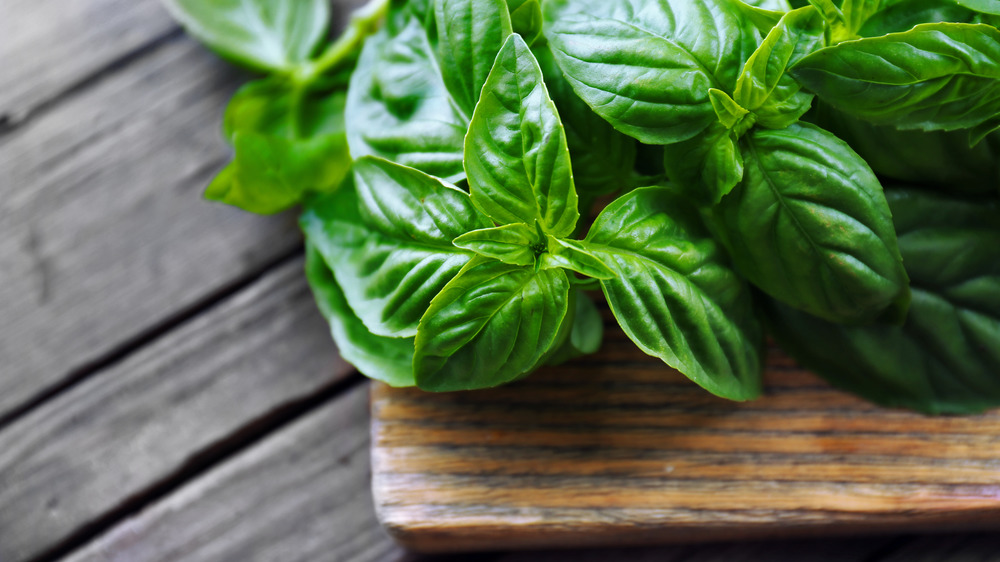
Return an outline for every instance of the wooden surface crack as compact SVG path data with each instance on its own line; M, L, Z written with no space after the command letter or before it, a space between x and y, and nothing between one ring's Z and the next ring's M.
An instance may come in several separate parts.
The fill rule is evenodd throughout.
M123 500L120 505L84 526L51 548L25 562L52 562L65 557L100 537L118 523L140 512L145 508L168 496L189 482L210 471L234 456L315 411L339 396L364 383L365 378L356 372L345 378L334 381L314 394L299 400L284 404L252 421L237 432L193 456L173 474Z
M300 245L267 262L257 269L241 277L234 279L224 286L141 333L126 341L116 348L90 362L79 367L70 373L57 384L44 390L14 409L0 417L0 432L40 406L128 357L153 342L232 297L274 269L301 256L304 248Z
M13 110L0 112L0 148L4 145L13 133L24 128L34 120L60 104L93 87L112 75L126 70L166 45L185 37L184 30L179 26L174 26L170 30L155 37L134 49L121 55L77 81L43 99L34 105L19 112Z

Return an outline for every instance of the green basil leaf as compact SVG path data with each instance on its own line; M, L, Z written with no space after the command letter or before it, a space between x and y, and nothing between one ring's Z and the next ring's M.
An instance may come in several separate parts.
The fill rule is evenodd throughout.
M215 177L204 193L207 199L223 202L257 214L272 214L286 209L300 202L307 192L329 192L337 188L350 169L350 159L344 135L325 136L305 141L293 141L250 132L237 132L233 140L235 159Z
M607 206L597 218L582 245L616 273L616 277L600 281L612 311L625 332L644 352L659 358L714 394L736 400L746 400L757 396L760 391L762 333L752 312L750 292L738 275L727 266L723 250L704 229L696 210L668 188L650 187L638 189L622 196Z
M406 7L411 14L426 27L432 25L434 21L434 0L408 0L406 3Z
M490 227L489 221L475 210L465 192L451 185L417 170L374 157L369 156L357 160L354 165L354 173L357 183L361 216L367 223L385 233L422 244L451 247L454 239L468 231Z
M761 45L746 62L738 79L734 95L738 105L754 113L757 123L768 128L784 128L797 121L810 107L813 95L800 91L800 85L785 71L808 54L824 46L825 22L816 10L810 6L788 12L767 35Z
M1000 246L1000 205L995 201L959 200L916 190L886 191L898 229L899 243L913 283L913 300L905 326L876 325L850 328L831 324L772 302L767 308L771 327L782 345L806 367L813 369L836 385L888 406L901 406L935 414L959 414L974 413L1000 405L1000 260L996 260L996 248Z
M863 37L877 37L893 33L904 32L919 24L943 22L972 23L976 13L950 0L882 0L879 10L868 17L860 29L858 34Z
M545 33L557 62L576 92L589 106L617 129L648 144L667 144L690 139L708 128L716 118L707 94L710 87L729 92L735 89L738 69L732 61L745 61L757 47L765 34L778 20L780 13L763 11L734 0L658 0L645 4L640 11L626 0L553 0L544 2Z
M747 109L741 106L728 95L724 92L714 88L708 90L710 101L718 119L721 124L728 129L734 129L740 124L749 113Z
M349 87L346 111L347 135L351 153L355 158L367 155L379 156L455 183L465 177L462 163L464 138L467 128L468 118L451 97L437 68L427 36L419 21L411 18L394 36L390 26L385 27L366 41Z
M536 258L536 253L540 253L543 242L537 239L536 232L525 224L521 223L472 231L457 237L454 241L455 246L471 251L481 256L498 260L511 265L534 265Z
M664 146L663 153L664 168L668 177L684 190L687 197L701 205L711 206L716 204L742 180L744 169L743 157L734 132L720 123L716 123L703 134L687 141Z
M340 90L307 89L299 87L284 80L272 78L250 82L239 89L228 104L224 115L223 124L226 137L230 139L238 132L254 132L285 139L306 139L329 135L342 135L345 130L345 112L346 95Z
M752 2L747 2L740 0L730 1L731 6L740 16L743 21L745 26L750 27L755 29L754 34L760 33L755 42L758 47L763 38L777 23L783 14L787 10L783 9L767 8L758 7ZM767 4L772 4L776 2L761 2Z
M457 104L467 115L471 115L499 50L508 36L512 33L510 16L505 0L435 0L435 14L437 34L437 52L444 82Z
M563 363L578 357L595 353L599 350L603 340L603 318L592 300L584 293L578 289L572 289L570 296L572 303L567 319L572 315L572 322L570 334L563 343L559 349L546 360L546 364L554 365Z
M165 5L171 13L192 35L225 58L258 70L275 71L288 71L307 60L314 52L326 33L330 17L329 3L325 0L272 1L268 0L164 0Z
M848 30L851 35L856 35L868 19L880 10L882 4L881 0L844 0L841 8L844 15Z
M901 131L889 126L878 126L853 117L822 104L818 104L811 117L816 123L844 140L864 159L879 176L918 185L922 185L958 193L979 194L993 194L1000 188L1000 134L995 133L971 149L966 141L966 131Z
M994 133L1000 130L1000 116L997 116L976 126L969 130L968 137L968 146L971 148L975 148L985 139Z
M734 133L719 135L708 149L702 174L702 179L709 188L712 195L712 204L716 204L742 180L744 172L744 166L743 157Z
M859 38L859 32L863 25L886 4L892 1L883 2L879 0L843 0L839 9L839 14L835 14L829 7L833 4L828 0L817 2L812 2L821 12L824 19L829 22L829 37L832 44ZM836 15L840 15L832 19Z
M226 136L235 149L235 158L212 182L205 194L208 199L220 201L260 214L269 214L281 211L297 203L307 192L331 192L339 186L350 170L350 158L344 130L344 95L340 92L306 90L276 79L250 82L236 93L227 107L224 122Z
M845 21L844 15L840 8L835 4L833 0L808 0L808 4L812 5L820 13L824 20L832 25L838 24L843 24Z
M414 369L417 385L424 390L445 391L487 388L510 382L531 372L558 342L558 336L568 311L569 281L561 270L536 270L476 257L434 299L420 323L415 342Z
M409 337L415 335L419 320L431 301L472 257L472 253L455 247L451 241L465 232L488 227L489 223L474 208L464 192L418 171L372 157L357 160L354 167L356 190L343 189L334 196L311 201L301 219L302 228L330 266L351 307L373 334L390 337Z
M788 0L743 0L746 4L766 10L782 12L786 12L791 9Z
M580 198L579 208L585 212L590 209L592 200L597 196L627 189L632 187L633 168L636 162L637 141L617 131L606 121L594 112L573 90L556 63L549 47L545 45L532 49L542 70L547 89L556 106L565 131L571 159L575 186Z
M406 387L415 385L412 367L414 348L413 338L390 338L373 335L349 306L344 295L332 273L319 252L312 245L306 244L306 276L315 298L319 309L329 324L340 355L365 375L395 387Z
M873 320L897 300L905 299L907 283L887 205L879 182L865 163L842 141L813 125L800 123L783 130L755 129L743 138L744 180L713 210L715 233L727 247L739 272L770 295L794 307L835 322L855 323Z
M975 127L1000 113L1000 31L988 25L939 23L919 25L909 31L873 38L846 42L820 50L802 59L791 70L795 78L825 101L837 108L877 124L889 124L901 129L946 130Z
M568 269L589 277L597 279L610 279L615 277L616 273L612 270L598 257L586 249L577 241L561 239L548 235L548 251L541 256L542 260L541 269L559 268Z
M975 11L988 14L996 15L1000 15L1000 0L956 0L958 4Z
M989 14L976 12L971 12L974 14L969 21L971 23L980 23L992 26L996 28L1000 28L1000 15Z
M581 355L587 355L599 351L603 338L603 319L595 304L586 294L576 290L577 294L574 322L569 341L573 348Z
M541 5L539 0L507 0L513 32L520 34L529 45L533 45L541 36L543 27Z
M505 42L490 73L470 124L465 143L465 165L474 204L498 223L539 222L547 232L560 236L572 234L579 216L578 199L574 185L566 137L554 104L548 96L540 69L531 52L520 36L515 34Z

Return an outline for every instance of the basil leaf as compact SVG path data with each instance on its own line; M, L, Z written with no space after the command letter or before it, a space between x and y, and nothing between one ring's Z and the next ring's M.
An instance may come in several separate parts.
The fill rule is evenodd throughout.
M743 0L746 4L763 9L772 11L785 12L791 9L788 0Z
M513 32L517 33L522 36L529 45L533 45L541 36L543 27L541 6L539 0L507 0Z
M281 79L271 78L251 82L240 88L230 101L225 111L223 125L226 137L231 139L238 132L256 132L287 139L301 139L329 135L343 135L345 128L344 110L346 101L346 95L338 90L308 89L297 86Z
M407 0L406 7L409 13L413 15L425 28L434 25L434 0Z
M1000 28L1000 15L987 14L983 13L976 13L974 11L974 15L969 22L973 23L981 23L985 24L990 25L996 28Z
M743 158L733 131L726 128L721 122L717 122L702 134L689 140L664 146L663 151L663 161L667 177L683 189L687 197L701 205L711 206L716 204L740 182L743 176Z
M848 31L853 36L857 34L864 24L869 18L880 10L881 6L881 0L844 0L841 8L844 15Z
M863 37L876 37L898 32L904 32L911 29L918 24L944 22L971 23L976 14L955 2L948 0L882 0L879 10L868 17L857 34Z
M1000 130L1000 116L997 116L976 126L969 130L968 135L968 147L974 148L987 138Z
M905 299L907 280L899 254L890 214L880 184L865 163L841 140L811 124L795 124L784 130L755 129L743 138L744 179L713 211L714 231L729 250L737 269L749 280L770 295L794 307L835 322L863 322L873 320L897 299Z
M512 33L510 16L505 0L436 0L434 5L437 33L437 53L444 82L456 102L466 115L471 115L480 96L481 91L498 52L506 38Z
M548 235L548 251L541 256L542 260L541 269L557 268L568 269L589 277L597 279L610 279L615 277L616 273L612 270L599 258L585 248L577 241L561 239Z
M270 0L164 0L164 4L171 13L192 35L225 58L255 69L278 72L291 70L311 56L325 35L330 20L330 8L327 0L303 0L275 2Z
M791 69L795 78L825 101L837 108L877 124L890 124L901 129L946 130L975 127L1000 113L1000 31L987 25L939 23L919 25L909 31L873 38L846 42L820 50L804 58Z
M437 68L426 33L417 20L411 18L394 36L390 26L385 27L366 41L350 83L346 108L347 137L351 153L355 158L370 155L382 157L456 183L466 176L462 165L463 145L468 119L450 95Z
M579 215L566 138L554 105L547 93L539 66L522 38L515 34L505 42L490 73L470 124L465 143L465 165L473 203L498 224L539 221L546 232L565 237L574 231Z
M235 159L213 180L205 194L208 199L220 201L258 214L269 214L281 211L297 203L308 192L331 192L339 186L350 170L350 159L344 129L344 95L339 92L309 91L275 79L250 82L237 92L227 107L224 122L226 136L235 149Z
M330 266L351 307L373 334L390 337L409 337L415 335L418 322L431 301L472 257L472 253L455 247L451 241L465 232L488 227L489 223L472 206L467 194L456 188L415 170L372 157L364 157L355 163L356 190L311 202L301 219L302 228Z
M735 0L659 0L647 3L639 10L626 0L550 0L544 5L545 33L557 62L580 97L595 111L619 130L645 143L667 144L690 139L708 128L716 118L707 94L710 87L729 92L735 89L738 69L732 62L745 60L756 49L766 32L778 21L779 13L762 11Z
M511 265L534 265L537 253L541 253L544 244L541 240L537 240L536 232L522 222L508 225L472 231L457 237L454 241L455 246L471 251L481 256L498 260Z
M798 9L785 14L743 66L734 94L736 104L754 113L757 123L768 128L784 128L797 121L810 107L813 95L800 91L800 85L786 73L787 68L800 60L806 55L824 46L824 20L812 6Z
M744 172L744 166L743 157L734 133L718 135L709 146L702 174L702 179L710 188L710 192L713 196L711 203L716 204L742 180Z
M296 142L254 133L237 132L233 140L235 159L216 176L204 192L207 199L223 202L257 214L272 214L286 209L300 202L306 192L328 192L336 188L350 169L350 159L344 135L322 137L308 141Z
M973 148L967 144L965 131L946 132L942 131L901 131L889 126L878 126L837 111L824 104L819 104L811 118L819 125L846 141L871 167L876 174L891 179L958 193L979 194L995 194L1000 186L1000 134L994 134Z
M929 413L970 414L1000 405L1000 281L1000 260L996 260L996 248L1000 246L1000 206L994 201L952 199L916 190L887 190L887 194L897 225L900 246L913 283L913 300L905 326L876 325L850 328L827 323L773 302L767 309L772 329L783 346L803 364L837 385L883 405L907 407Z
M625 194L607 206L598 217L582 245L599 258L617 275L613 278L602 280L601 285L612 311L625 332L644 352L659 358L714 394L736 400L747 400L760 393L761 353L762 338L758 324L752 313L749 290L737 274L727 266L723 251L705 230L694 209L668 188L646 187Z
M808 4L812 5L832 27L838 24L843 25L845 21L844 15L840 8L835 4L833 0L808 0Z
M422 389L434 391L464 390L491 387L506 383L530 373L558 342L558 336L568 311L569 281L561 270L541 270L513 265L476 257L434 299L420 323L415 342L414 369L417 385Z
M592 300L584 293L577 291L577 295L574 322L569 341L574 350L581 355L587 355L599 351L603 338L603 320L600 313Z
M367 223L385 233L423 244L451 247L453 239L471 230L489 227L490 223L474 209L467 194L454 186L414 169L373 157L365 157L355 161L354 170L359 198L361 216Z
M603 340L603 320L599 311L591 299L584 293L578 289L572 289L570 296L572 303L566 322L572 316L571 332L559 349L546 360L546 364L553 365L560 364L578 357L595 353L599 350Z
M737 103L726 93L713 87L709 92L710 101L718 119L721 124L728 129L733 129L738 127L750 113L747 109L741 106ZM748 125L742 132L750 128Z
M975 11L988 14L996 15L1000 15L1000 0L956 0L958 4Z
M586 212L596 196L623 190L632 187L633 169L636 159L636 144L635 140L617 131L606 121L594 112L575 92L557 65L549 47L545 45L532 50L542 70L545 84L550 95L557 108L566 136L571 159L575 186L580 198L579 208Z
M390 338L373 335L350 308L343 293L321 255L312 245L307 243L305 272L319 309L329 324L339 354L366 376L396 387L415 386L412 368L414 345L412 338Z
M823 19L827 21L829 25L827 34L833 44L848 40L857 39L859 31L868 19L873 15L878 12L884 3L881 0L844 0L838 9L831 0L809 0L819 10ZM942 0L933 0L939 2Z

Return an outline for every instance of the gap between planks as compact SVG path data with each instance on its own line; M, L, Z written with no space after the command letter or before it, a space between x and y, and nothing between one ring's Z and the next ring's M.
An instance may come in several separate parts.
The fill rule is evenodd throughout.
M275 560L303 562L318 560L369 562L411 559L377 526L369 489L368 385L357 378L342 386L342 392L300 412L274 432L253 443L219 465L212 466L138 513L133 514L68 556L68 562L102 562L113 560L144 562L183 560L190 562L210 562L218 560Z
M138 351L194 319L208 312L255 283L270 272L292 261L302 253L304 247L300 246L265 263L260 268L234 280L187 307L166 318L94 360L82 365L70 373L61 381L23 404L0 417L0 434L8 427L49 401L63 394L92 377L119 363Z
M88 75L30 106L20 114L0 114L0 148L8 141L10 136L61 103L85 92L105 79L138 63L164 46L185 36L182 27L176 26L168 31L159 35L112 60Z
M284 405L260 419L255 420L224 440L197 454L177 472L128 499L123 504L83 527L60 543L32 558L27 562L53 562L67 557L103 536L118 525L169 497L192 482L196 481L269 438L294 425L351 392L364 383L364 377L355 372L346 378L332 384L313 395Z
M326 325L318 313L302 274L302 258L296 258L202 314L179 326L123 360L38 408L0 434L0 521L0 560L17 562L39 558L52 559L192 478L360 382L360 376L337 356Z
M0 60L5 60L5 71L0 77L0 124L0 128L16 129L41 104L52 105L66 99L66 94L85 85L93 76L105 73L116 60L120 63L149 46L150 42L178 28L158 0L81 0L70 2L63 0L8 0L0 4L0 37Z
M203 201L195 191L230 157L217 129L205 125L216 121L239 76L189 40L168 42L125 72L117 72L64 101L12 136L0 152L0 183L10 188L0 203L0 261L6 280L0 287L0 315L9 321L0 327L0 356L5 356L5 376L0 379L0 416L10 421L77 378L141 343L225 293L301 250L301 235L291 214L259 218L230 207Z

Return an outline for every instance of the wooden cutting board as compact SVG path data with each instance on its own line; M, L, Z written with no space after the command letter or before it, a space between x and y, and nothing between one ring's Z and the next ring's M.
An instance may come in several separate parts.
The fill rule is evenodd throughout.
M495 390L439 394L375 385L372 392L372 450L374 499L382 523L404 545L423 552L672 542L841 533L1000 528L1000 412L972 417L932 417L874 406L835 389L801 368L776 349L770 349L763 399L740 404L715 398L660 362L643 354L608 320L605 342L600 354L539 372L523 381Z

